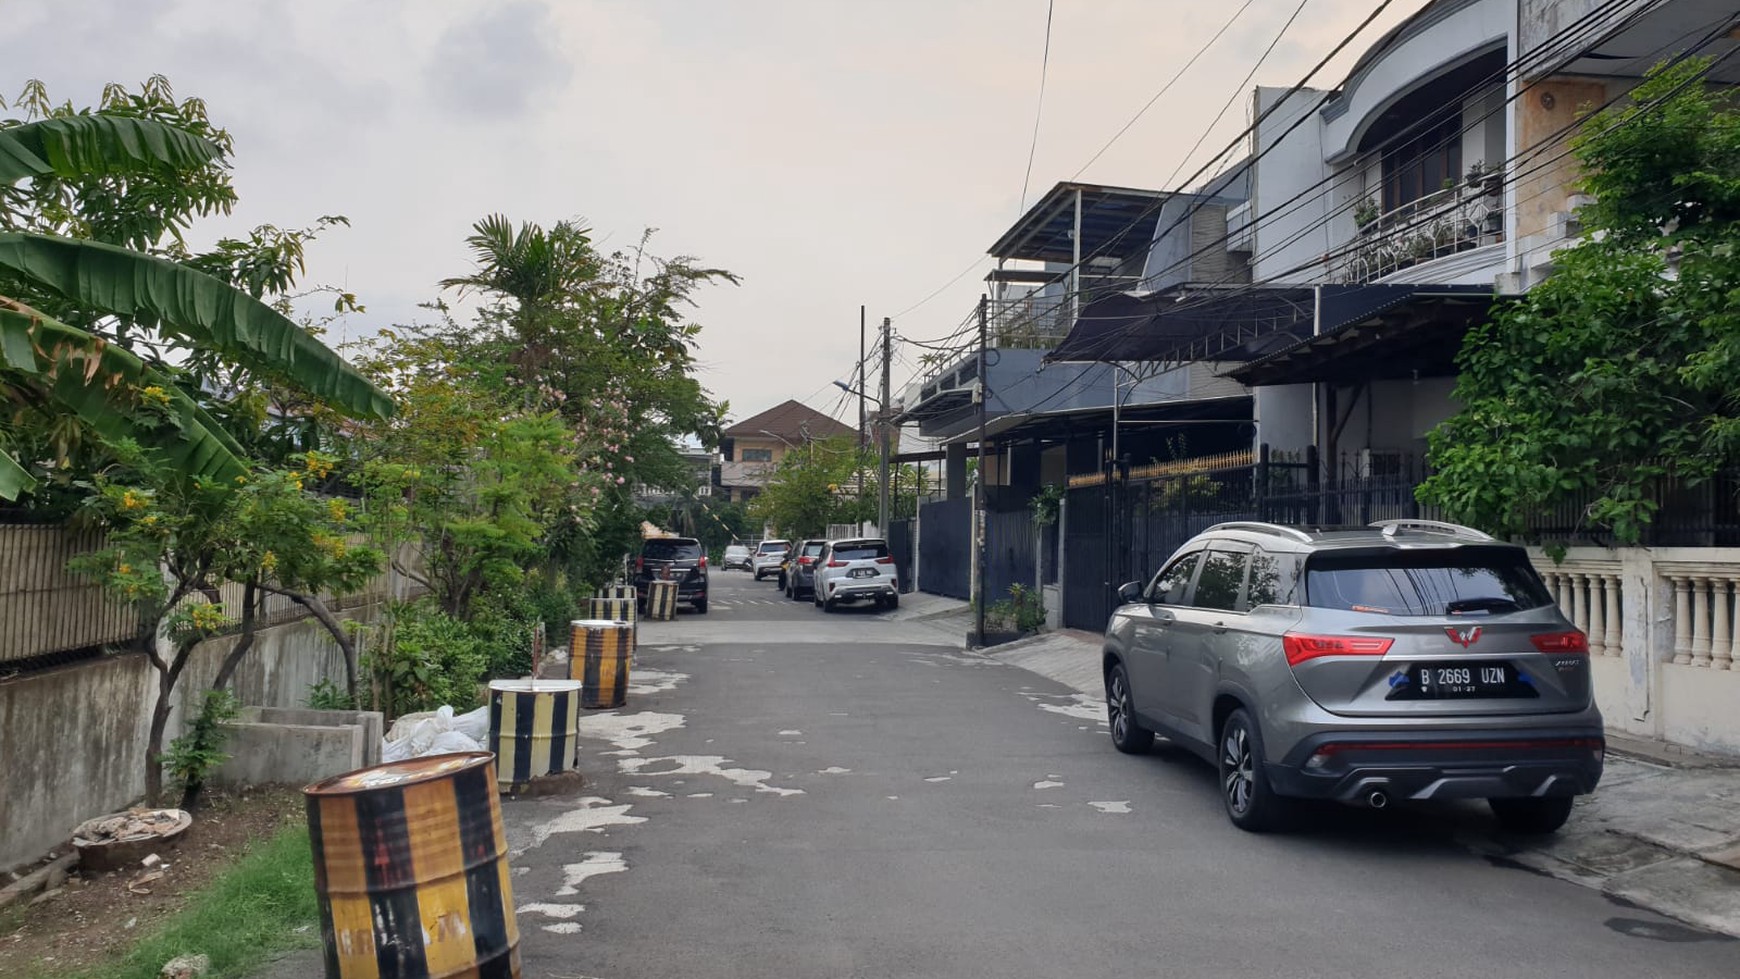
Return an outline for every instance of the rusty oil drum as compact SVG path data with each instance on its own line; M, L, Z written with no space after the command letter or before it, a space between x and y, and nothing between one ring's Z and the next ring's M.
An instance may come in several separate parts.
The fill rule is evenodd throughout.
M521 971L506 842L491 753L465 752L388 763L329 778L304 788L325 951L325 973L328 979L392 979L396 977L477 977L481 979L518 979Z
M582 682L580 706L590 709L617 708L626 704L633 640L633 628L628 622L607 620L575 620L572 624L572 634L570 650L570 678Z
M601 596L589 599L589 617L593 620L625 621L633 625L636 620L636 599L631 597Z
M504 785L519 786L532 779L566 772L573 767L577 736L577 724L583 685L573 680L551 679L512 679L490 681L489 744L495 749L498 781Z
M676 619L676 608L678 596L678 582L666 579L656 579L649 582L647 587L646 608L647 618L651 620L669 621Z

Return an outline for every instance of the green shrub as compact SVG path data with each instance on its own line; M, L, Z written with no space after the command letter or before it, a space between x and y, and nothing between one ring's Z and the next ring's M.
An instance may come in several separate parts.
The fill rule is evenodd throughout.
M390 662L386 664L393 688L392 707L394 716L451 705L456 712L465 712L479 706L478 686L487 676L491 657L476 629L444 613L431 602L421 601L404 606L397 622Z
M231 732L225 725L240 714L240 702L226 689L206 690L200 709L183 735L173 740L161 758L169 777L183 789L182 808L190 808L195 804L207 776L223 764L229 755L223 750Z

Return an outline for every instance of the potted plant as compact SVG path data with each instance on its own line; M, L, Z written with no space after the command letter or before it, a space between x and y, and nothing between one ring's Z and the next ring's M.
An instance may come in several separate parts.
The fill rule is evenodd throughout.
M1497 165L1489 167L1481 161L1476 161L1470 165L1465 178L1467 186L1471 189L1488 196L1497 196L1503 192L1503 169Z
M1378 203L1374 197L1364 197L1356 204L1353 211L1353 215L1357 228L1363 233L1375 224L1381 215L1381 211Z

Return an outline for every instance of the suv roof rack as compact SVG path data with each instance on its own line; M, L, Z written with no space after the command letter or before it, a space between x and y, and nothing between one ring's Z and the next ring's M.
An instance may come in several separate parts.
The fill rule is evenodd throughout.
M1469 540L1484 542L1493 542L1495 538L1479 530L1458 524L1435 520L1408 518L1377 521L1368 526L1382 530L1385 537L1393 537L1402 531L1419 531L1443 534Z
M1309 543L1315 540L1310 534L1297 528L1267 522L1247 521L1235 521L1215 524L1207 529L1204 533L1227 530L1234 530L1288 537L1298 541Z

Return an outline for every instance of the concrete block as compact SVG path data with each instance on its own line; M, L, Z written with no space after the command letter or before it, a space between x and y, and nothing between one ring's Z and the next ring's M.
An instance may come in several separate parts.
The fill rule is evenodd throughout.
M229 757L211 780L218 785L304 784L378 763L384 722L379 712L333 711L287 708L245 708L239 721L229 724L231 735L227 748Z

